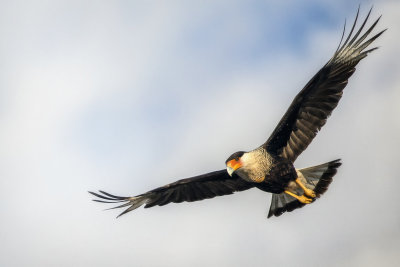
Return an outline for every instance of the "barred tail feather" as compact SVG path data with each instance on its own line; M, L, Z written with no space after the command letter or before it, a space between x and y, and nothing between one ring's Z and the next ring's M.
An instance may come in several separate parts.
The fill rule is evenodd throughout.
M337 168L341 166L340 158L339 159L320 165L302 169L297 170L302 173L305 179L305 186L315 192L318 199L322 194L326 192L329 186L332 181L333 176L337 173Z
M337 168L342 165L339 159L333 161L319 165L302 169L296 170L303 175L298 175L304 185L309 189L313 190L316 194L316 198L319 198L322 194L326 192L329 186L332 181L333 176L337 173ZM305 205L293 197L288 195L285 192L280 194L273 194L272 197L268 218L272 216L279 216L286 212L290 212ZM302 190L299 188L299 189L302 195Z

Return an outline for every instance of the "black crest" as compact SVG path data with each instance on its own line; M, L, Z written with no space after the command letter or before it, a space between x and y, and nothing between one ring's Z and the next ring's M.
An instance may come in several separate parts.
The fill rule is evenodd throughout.
M229 162L230 160L234 159L238 160L245 152L243 151L240 151L233 153L226 161L225 163Z

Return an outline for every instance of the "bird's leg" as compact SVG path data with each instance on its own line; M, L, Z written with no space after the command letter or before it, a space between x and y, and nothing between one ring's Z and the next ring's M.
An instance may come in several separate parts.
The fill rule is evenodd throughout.
M287 194L292 196L302 203L304 204L308 204L312 202L312 199L305 196L306 195L299 196L287 190L283 191Z
M314 191L305 187L306 186L302 184L304 183L302 183L300 178L298 178L294 181L303 189L305 195L309 197L314 198L316 197L316 195Z

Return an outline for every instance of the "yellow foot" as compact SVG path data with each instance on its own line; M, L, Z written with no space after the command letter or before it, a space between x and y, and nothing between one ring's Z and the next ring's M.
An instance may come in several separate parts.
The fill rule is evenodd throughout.
M300 195L298 199L301 203L306 204L310 204L312 201L312 199L307 197L304 195L301 196Z
M315 192L312 190L307 188L302 184L300 179L298 177L295 182L303 189L305 195L312 198L315 198L316 196Z
M316 195L314 191L310 189L306 188L304 189L302 190L304 190L304 194L309 197L314 198L316 197Z
M287 190L284 191L284 192L289 195L293 196L294 197L299 201L304 204L308 204L312 202L313 201L312 199L305 196L306 195L299 196Z

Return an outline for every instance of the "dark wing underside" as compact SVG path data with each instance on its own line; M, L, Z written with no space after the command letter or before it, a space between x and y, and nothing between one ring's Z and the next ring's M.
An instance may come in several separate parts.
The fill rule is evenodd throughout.
M299 155L306 149L328 118L333 110L337 105L348 82L349 77L354 73L356 65L372 51L378 48L374 48L364 51L370 44L384 32L383 30L366 41L365 40L379 21L380 16L363 35L359 36L369 17L371 9L358 31L352 36L357 20L359 12L358 11L355 21L349 34L343 45L339 45L338 49L333 56L328 62L308 83L295 98L290 106L268 140L263 146L269 153L281 156L294 162Z
M95 199L94 201L106 203L121 203L123 204L113 208L129 207L118 216L120 216L143 205L146 208L152 207L157 205L162 206L172 202L175 203L180 203L185 201L190 202L211 198L218 196L227 195L231 194L237 191L243 191L252 188L252 184L245 181L234 174L231 178L226 170L221 170L190 178L180 180L175 182L155 189L140 195L132 197L123 197L112 195L103 191L98 191L101 193L88 192L102 200Z

